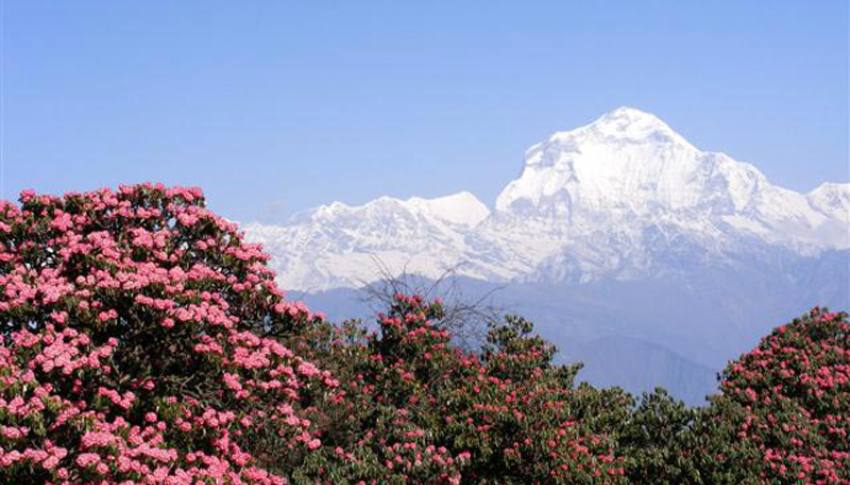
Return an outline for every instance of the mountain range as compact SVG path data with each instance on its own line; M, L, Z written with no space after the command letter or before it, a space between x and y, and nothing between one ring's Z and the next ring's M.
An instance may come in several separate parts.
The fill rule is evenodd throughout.
M825 183L805 194L772 184L755 166L734 160L726 154L699 150L653 114L623 106L585 126L552 135L527 149L520 176L506 185L491 208L467 191L434 199L381 197L358 207L336 202L296 215L282 224L243 224L248 238L265 246L283 289L304 293L305 299L322 309L366 312L355 291L389 274L409 273L426 280L437 280L449 271L470 296L491 295L504 307L536 320L542 334L560 346L562 358L585 361L582 377L598 385L619 385L637 393L661 384L690 403L698 403L714 386L714 374L729 359L749 348L772 323L786 319L814 305L850 306L850 183Z

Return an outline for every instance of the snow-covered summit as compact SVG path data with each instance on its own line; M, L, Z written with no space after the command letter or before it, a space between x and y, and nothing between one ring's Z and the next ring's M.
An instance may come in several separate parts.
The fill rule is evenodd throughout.
M700 151L655 115L623 106L589 124L570 131L557 132L527 150L521 174L503 189L492 212L469 191L432 199L414 197L404 200L384 196L357 207L337 202L309 211L283 226L247 225L249 238L266 244L285 288L309 290L359 286L380 276L376 270L376 259L393 273L404 270L436 278L450 267L465 276L494 281L546 279L584 281L607 277L626 279L659 271L659 265L675 266L675 257L718 259L773 247L805 254L850 247L850 184L824 184L806 195L774 185L755 167L721 153Z
M578 136L595 136L599 138L617 139L641 143L648 141L655 143L678 143L687 144L686 140L677 133L668 125L655 115L635 108L624 106L608 112L592 123L580 128L564 132L558 132L553 135L554 138L566 138Z
M806 195L811 205L829 217L846 220L850 220L850 183L824 183Z
M292 222L296 224L311 221L316 222L320 221L329 222L364 215L376 216L393 214L411 217L424 217L438 220L447 223L468 226L474 226L490 215L490 210L470 192L464 191L458 193L430 199L415 196L405 200L387 196L382 196L357 207L337 201L297 214Z
M404 270L437 278L467 256L466 238L490 213L489 209L470 192L461 193L430 199L415 197L405 200L384 196L359 206L352 206L339 202L333 202L298 215L289 225L246 224L244 228L250 240L261 243L273 257L272 266L279 272L284 288L309 290L359 286L382 277L385 268L394 272ZM475 272L476 276L486 278L490 273Z
M709 203L716 207L718 198L737 206L745 205L754 186L767 183L765 177L754 167L739 163L721 154L701 152L654 115L631 108L618 108L590 124L570 131L556 133L527 150L523 171L519 178L509 183L497 199L496 211L526 214L530 212L569 216L576 212L621 211L643 213L660 209L679 210Z
M430 199L426 199L418 197L412 197L406 201L408 205L448 222L469 226L475 226L490 215L490 210L476 197L468 191L463 191L452 195Z

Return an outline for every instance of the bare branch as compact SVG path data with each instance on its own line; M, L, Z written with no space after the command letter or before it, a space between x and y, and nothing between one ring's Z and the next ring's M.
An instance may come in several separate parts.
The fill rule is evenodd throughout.
M374 314L384 310L392 305L396 294L416 294L430 300L442 298L444 308L444 318L434 323L436 327L448 329L457 345L467 350L478 350L485 341L488 324L501 319L504 310L493 303L493 295L504 287L493 288L474 298L466 296L457 272L460 265L447 269L437 279L432 281L407 271L407 264L397 276L378 256L372 256L380 276L378 281L365 285L361 290L360 302L369 304Z

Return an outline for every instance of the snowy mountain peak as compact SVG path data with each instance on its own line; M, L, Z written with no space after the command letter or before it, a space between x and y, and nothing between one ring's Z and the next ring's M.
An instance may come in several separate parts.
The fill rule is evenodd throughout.
M814 255L826 249L850 249L850 184L825 184L806 194L772 185L758 169L721 153L699 151L656 116L636 109L624 107L612 111L583 127L554 134L527 150L521 174L501 191L493 213L469 191L431 199L382 197L356 207L337 202L309 211L283 226L248 225L245 230L251 239L263 243L274 256L273 263L285 288L307 290L357 286L381 276L376 271L376 258L392 272L405 271L437 279L449 268L458 268L458 274L489 281L591 281L603 278L626 279L640 277L699 260L715 262L776 247L803 255Z
M589 126L606 135L634 140L645 140L649 139L655 141L665 138L678 141L685 141L670 126L653 114L629 107L621 107L604 115Z
M625 119L629 120L632 122L646 122L659 123L665 126L667 125L653 114L630 106L621 106L612 110L600 117L600 120Z
M806 195L811 205L828 216L839 218L850 223L850 183L824 183Z
M475 226L490 215L490 210L476 197L468 191L463 191L456 194L432 199L426 199L418 197L413 197L407 200L408 204L443 220L451 223L471 226Z
M650 113L632 107L620 107L605 114L591 123L572 130L553 133L543 144L557 143L562 144L609 143L650 144L680 144L690 146L686 140L658 117Z
M595 211L613 208L641 210L638 206L659 205L676 209L697 204L704 193L702 185L712 176L715 169L712 157L699 151L656 116L636 109L623 107L607 113L592 123L570 131L556 133L526 151L524 168L520 178L511 182L497 198L496 211L526 215L533 212L561 216L573 213L581 207Z
M447 223L466 226L475 226L490 215L490 210L481 201L468 191L464 191L451 195L429 199L414 196L406 200L387 196L383 196L358 206L353 206L337 201L316 208L300 214L294 218L293 223L301 223L307 221L332 221L367 214L371 217L423 217Z

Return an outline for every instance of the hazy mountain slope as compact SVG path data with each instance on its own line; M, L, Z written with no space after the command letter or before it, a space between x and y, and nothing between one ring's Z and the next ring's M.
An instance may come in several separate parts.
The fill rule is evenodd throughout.
M450 283L460 291L464 300L475 301L484 296L504 313L520 313L535 322L537 331L558 345L561 361L582 361L586 364L581 377L596 385L619 385L633 392L649 391L658 386L666 387L673 394L693 404L702 403L702 398L715 390L714 374L730 360L749 349L779 321L785 321L804 312L816 303L836 308L850 308L850 251L826 253L817 258L796 256L792 253L776 254L774 260L762 265L719 268L692 268L676 275L639 280L606 279L583 284L523 283L496 284L463 277L456 278ZM341 288L317 293L290 292L290 298L304 298L312 307L324 309L334 321L350 317L374 318L376 307L366 300L366 291Z
M708 367L703 366L663 347L636 339L610 336L579 344L564 351L561 360L568 362L580 361L585 364L579 374L579 380L586 381L598 386L606 387L618 385L635 394L650 391L661 384L672 393L689 404L696 405L702 404L707 396L717 385L717 372Z

